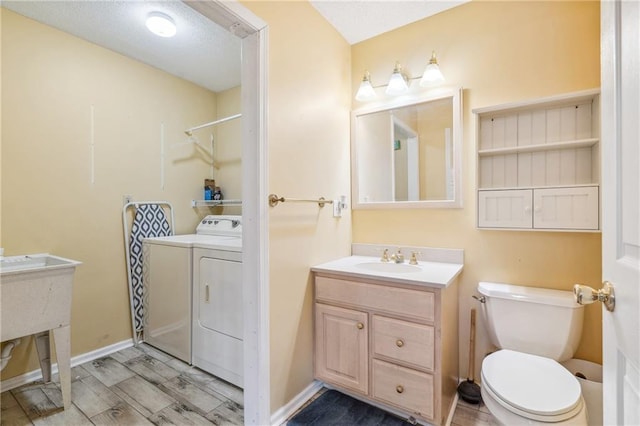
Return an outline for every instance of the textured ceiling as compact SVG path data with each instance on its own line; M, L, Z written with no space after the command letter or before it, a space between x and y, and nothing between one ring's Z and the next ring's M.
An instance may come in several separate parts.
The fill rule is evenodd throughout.
M240 39L186 5L180 0L106 0L94 1L88 0L46 1L23 0L3 1L2 6L15 12L168 72L216 92L240 85L241 44ZM467 0L312 0L311 4L351 45L466 2ZM151 11L162 12L172 17L177 24L177 35L172 38L164 38L153 35L145 28L145 19Z
M241 40L180 1L35 1L29 0L3 1L2 6L15 12L168 72L216 92L240 85ZM173 18L177 27L177 35L171 38L162 38L150 33L145 26L146 16L153 11L163 12Z

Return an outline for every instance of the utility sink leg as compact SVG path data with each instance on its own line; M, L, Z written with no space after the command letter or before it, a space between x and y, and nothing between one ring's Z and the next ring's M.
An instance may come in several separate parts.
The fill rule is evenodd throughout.
M71 387L70 354L70 326L66 325L52 330L55 343L57 362L61 388L62 392L64 409L69 409L71 405Z
M43 380L44 383L47 383L51 381L51 360L50 339L49 330L35 334L35 340L36 346L39 362L41 368Z

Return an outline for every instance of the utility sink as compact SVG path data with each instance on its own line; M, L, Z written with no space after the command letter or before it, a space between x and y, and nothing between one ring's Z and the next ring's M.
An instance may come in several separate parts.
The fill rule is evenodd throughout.
M53 334L65 408L70 407L70 333L71 311L73 276L76 268L81 262L46 254L4 257L0 261L0 336L0 341L7 341L34 334L44 381L51 381L51 363L49 333Z
M35 255L17 256L6 257L0 260L0 273L3 277L8 272L24 272L28 270L32 270L38 268L45 268L71 266L75 267L79 262L46 254L39 254Z
M396 273L412 273L421 272L422 270L419 266L401 263L386 263L378 261L379 262L365 262L356 264L355 267L371 271L379 272Z

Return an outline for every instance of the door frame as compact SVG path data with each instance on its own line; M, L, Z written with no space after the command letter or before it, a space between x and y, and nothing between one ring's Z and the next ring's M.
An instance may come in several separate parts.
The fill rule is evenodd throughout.
M267 58L268 26L264 21L236 0L215 0L189 1L183 0L187 5L231 32L242 39L241 88L242 137L242 205L243 227L243 268L242 272L244 336L244 420L246 425L266 425L271 424L270 391L269 312L268 215L266 199L268 195L267 78Z

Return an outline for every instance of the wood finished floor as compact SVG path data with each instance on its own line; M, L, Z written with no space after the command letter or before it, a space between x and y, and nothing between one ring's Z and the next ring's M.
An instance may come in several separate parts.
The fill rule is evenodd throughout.
M142 344L72 368L72 407L67 411L62 410L62 397L56 374L52 383L34 382L2 393L0 404L0 422L1 426L46 425L63 425L67 426L86 425L243 425L243 390L146 345ZM472 405L459 400L452 422L452 426L496 426L497 422L483 404ZM324 389L315 395L307 404L323 393Z
M459 398L451 425L452 426L497 426L499 424L493 415L491 415L488 409L482 402L476 405L467 403Z
M175 359L147 345L142 344L72 368L72 407L68 410L62 410L62 397L56 374L52 383L35 382L1 393L0 425L152 425L243 425L243 393L241 389Z

